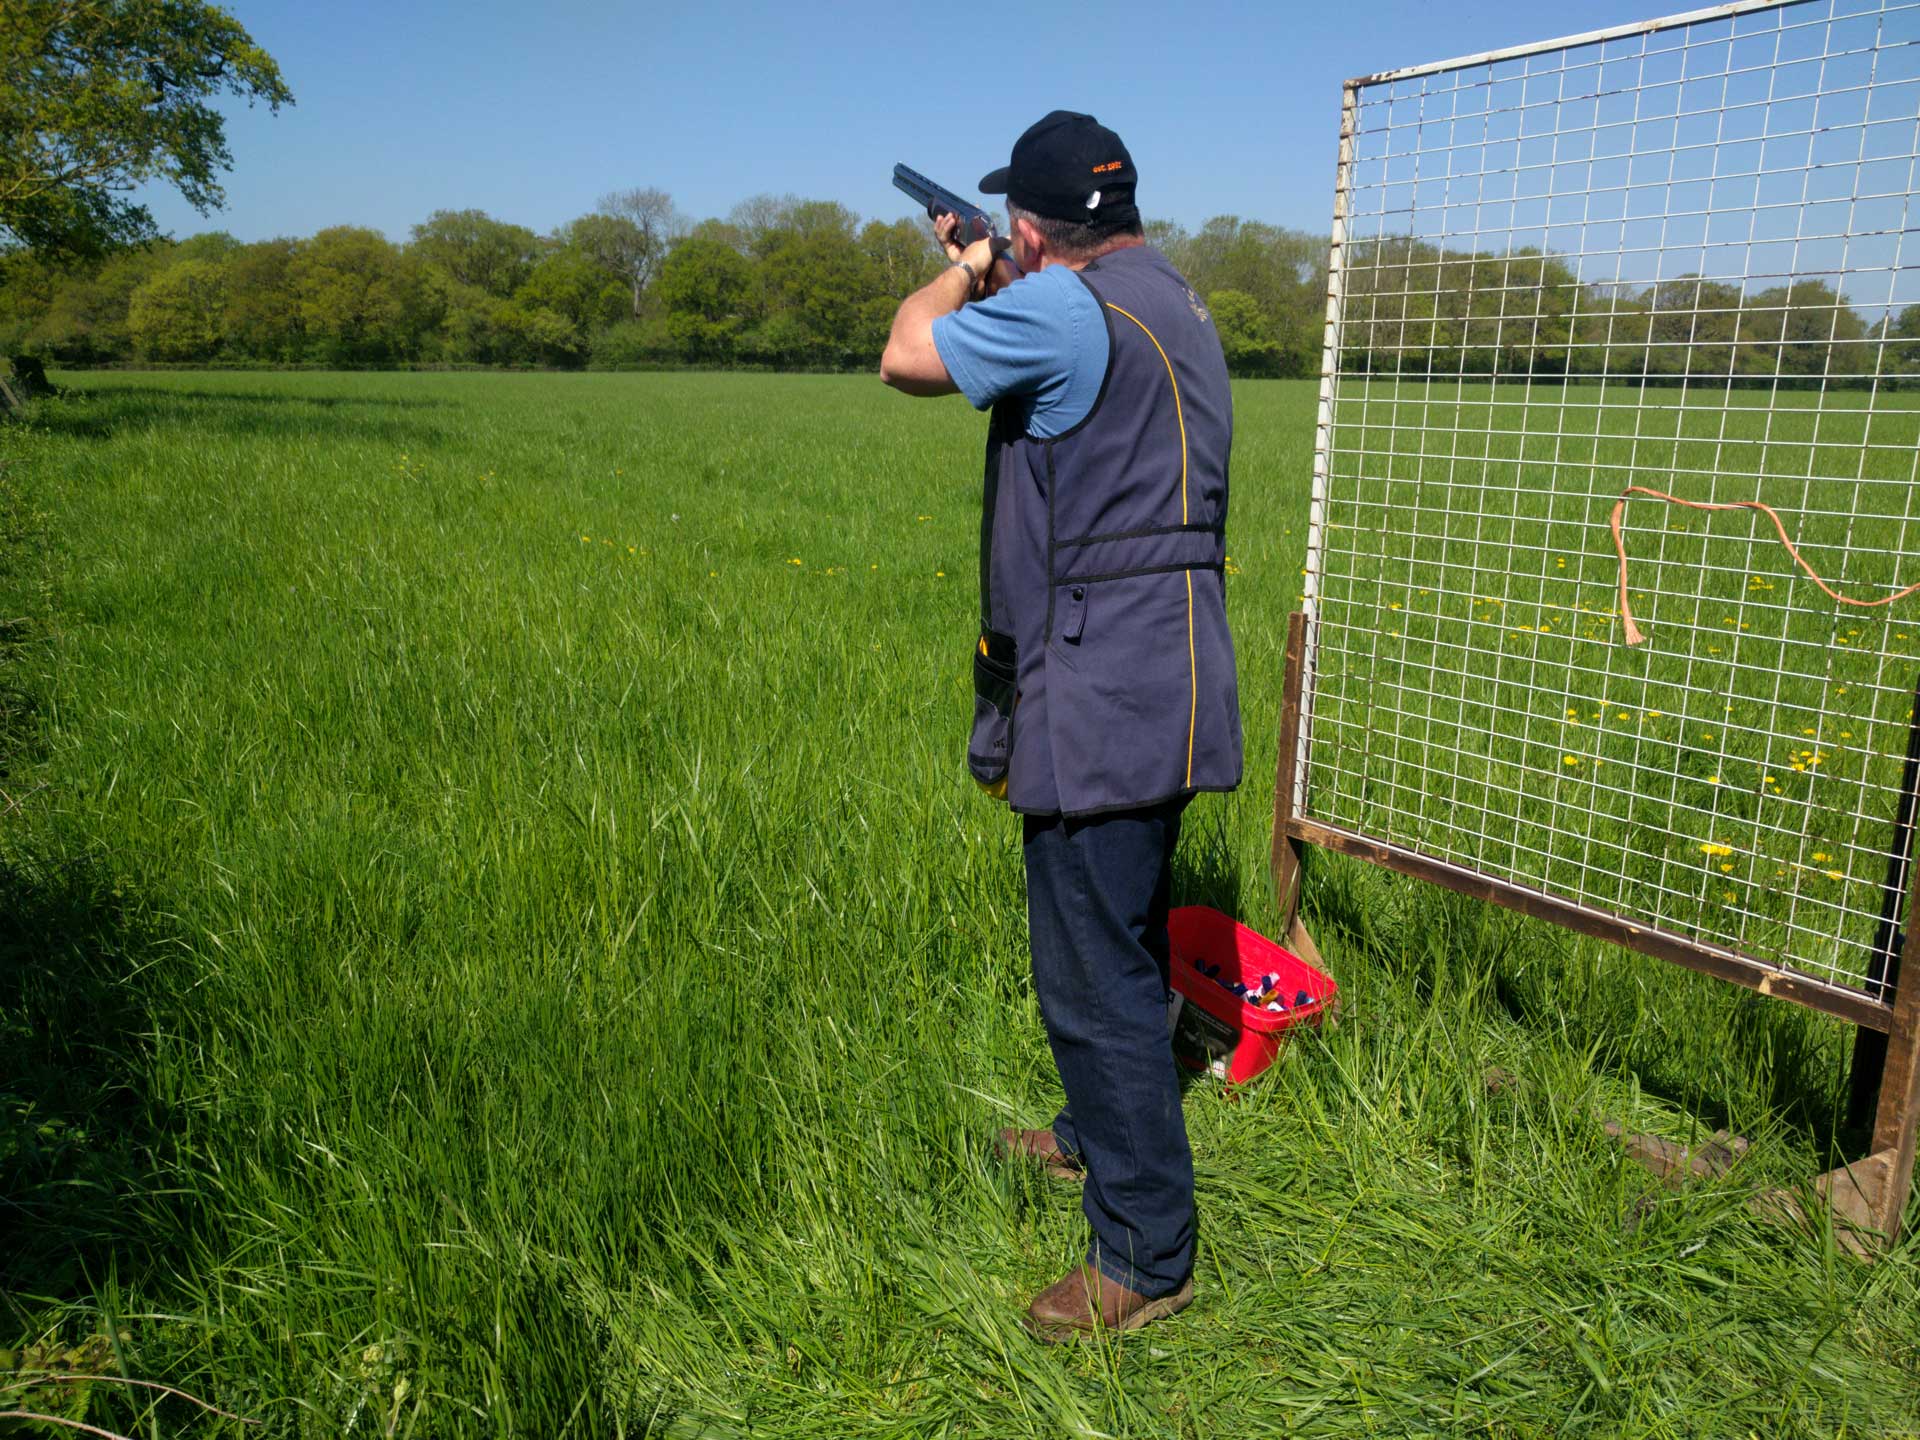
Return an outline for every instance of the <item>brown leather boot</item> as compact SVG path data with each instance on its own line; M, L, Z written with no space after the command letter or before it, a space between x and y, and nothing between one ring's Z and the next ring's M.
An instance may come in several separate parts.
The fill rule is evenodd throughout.
M1033 1300L1023 1323L1035 1337L1049 1344L1083 1339L1097 1330L1124 1331L1135 1329L1185 1308L1192 1300L1191 1277L1172 1295L1150 1299L1113 1281L1092 1267L1081 1263Z
M1085 1175L1083 1167L1060 1147L1051 1129L1027 1130L1004 1128L997 1132L994 1144L996 1154L1003 1159L1019 1158L1037 1162L1049 1177L1077 1183L1084 1181Z

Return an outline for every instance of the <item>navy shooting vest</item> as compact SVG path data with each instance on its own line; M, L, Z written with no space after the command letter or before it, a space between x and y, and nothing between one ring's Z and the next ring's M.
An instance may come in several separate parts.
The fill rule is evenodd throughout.
M1197 791L1233 789L1242 777L1242 746L1234 652L1225 614L1224 543L1231 436L1231 393L1220 342L1205 306L1164 256L1149 246L1113 251L1076 272L1099 304L1110 336L1108 368L1093 410L1072 430L1048 440L1029 435L1020 404L1003 400L992 412L987 449L981 559L982 624L975 652L976 704L968 763L976 779L1022 813L1081 815L1143 807Z

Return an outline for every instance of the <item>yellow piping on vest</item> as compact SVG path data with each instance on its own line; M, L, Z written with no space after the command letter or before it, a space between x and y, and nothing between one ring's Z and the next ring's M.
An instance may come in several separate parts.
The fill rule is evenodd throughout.
M1188 451L1183 408L1174 368L1157 338L1140 319L1119 306L1107 301L1108 308L1122 315L1139 327L1153 345L1166 367L1172 389L1180 437L1181 454L1180 487L1183 525L1189 523L1188 502ZM1185 572L1187 595L1187 619L1190 674L1190 705L1185 784L1191 785L1194 742L1197 717L1197 661L1195 653L1191 570Z

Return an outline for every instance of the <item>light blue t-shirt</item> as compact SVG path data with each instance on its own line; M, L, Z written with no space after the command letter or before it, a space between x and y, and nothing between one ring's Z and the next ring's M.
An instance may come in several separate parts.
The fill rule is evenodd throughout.
M1087 286L1066 266L1051 266L1028 274L986 300L968 304L933 321L933 341L948 374L976 409L985 410L1004 397L1025 397L1029 403L1026 431L1041 439L1060 436L1086 417L1098 399L1109 356L1109 334L1099 304Z

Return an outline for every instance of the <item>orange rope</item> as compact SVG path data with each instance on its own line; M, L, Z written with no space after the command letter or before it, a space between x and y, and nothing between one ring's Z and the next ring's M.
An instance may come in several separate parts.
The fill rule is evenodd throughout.
M1628 499L1636 493L1690 508L1705 511L1744 509L1762 511L1772 522L1783 544L1794 561L1822 591L1839 604L1863 608L1873 608L1890 604L1920 591L1920 582L1878 599L1862 600L1841 595L1830 586L1799 553L1775 510L1762 502L1697 502L1635 484L1624 489L1611 512L1610 525L1619 561L1619 606L1625 629L1625 643L1630 646L1639 645L1645 637L1632 617L1628 599L1628 565L1622 532L1622 517Z

